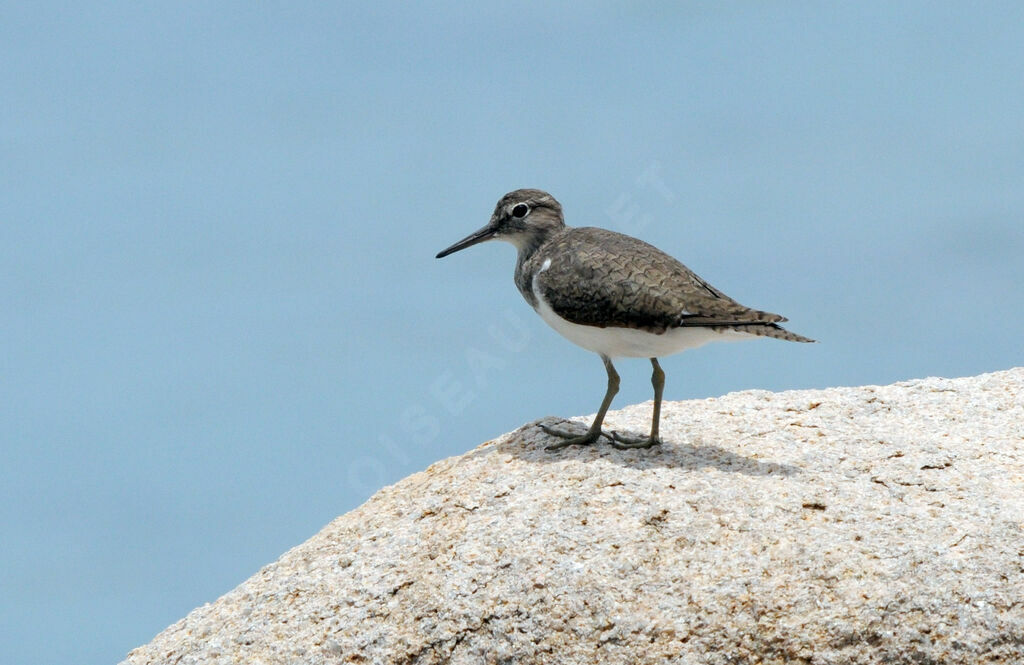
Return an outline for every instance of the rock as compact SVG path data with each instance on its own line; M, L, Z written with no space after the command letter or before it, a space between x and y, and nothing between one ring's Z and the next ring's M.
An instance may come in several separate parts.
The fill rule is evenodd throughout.
M215 602L199 608L129 655L125 663L474 663L894 664L1023 663L1024 657L1024 374L1023 368L964 379L925 379L892 385L774 393L755 391L665 405L662 432L668 442L655 450L619 451L605 444L550 453L542 448L552 441L533 423L457 457L442 461L383 490ZM608 426L641 433L648 427L649 403L609 413Z

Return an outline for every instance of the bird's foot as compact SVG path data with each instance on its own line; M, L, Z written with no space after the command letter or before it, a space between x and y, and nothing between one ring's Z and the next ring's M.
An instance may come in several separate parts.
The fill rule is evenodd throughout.
M662 443L661 437L655 435L644 437L627 437L620 434L618 432L612 431L609 437L611 445L616 448L621 450L643 448L649 448Z
M610 436L599 430L592 429L581 435L575 433L557 429L542 424L538 426L547 434L564 439L563 441L547 446L546 449L551 451L558 450L573 445L587 445L593 443L599 439L602 435L611 438Z

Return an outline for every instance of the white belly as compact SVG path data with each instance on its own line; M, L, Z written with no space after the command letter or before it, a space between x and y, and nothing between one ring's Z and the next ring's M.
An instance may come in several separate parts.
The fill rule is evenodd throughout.
M617 327L600 327L576 324L559 317L541 296L538 290L534 289L538 304L536 309L545 322L560 334L575 344L590 351L613 358L620 357L663 357L717 341L735 341L757 338L752 334L729 330L719 331L699 327L670 329L659 334L638 329Z

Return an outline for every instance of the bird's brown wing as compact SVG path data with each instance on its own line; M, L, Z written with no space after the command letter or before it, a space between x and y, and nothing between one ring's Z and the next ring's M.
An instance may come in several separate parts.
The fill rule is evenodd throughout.
M535 284L541 295L558 315L572 323L602 327L642 328L657 331L683 326L709 327L769 324L786 320L782 316L745 307L716 289L672 257L649 244L629 236L597 228L574 228L567 231L544 247L532 260L539 266L551 259L549 266L537 275Z

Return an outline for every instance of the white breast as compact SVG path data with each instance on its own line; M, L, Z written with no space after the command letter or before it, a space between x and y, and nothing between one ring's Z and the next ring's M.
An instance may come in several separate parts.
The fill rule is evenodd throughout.
M558 316L543 297L537 286L535 276L531 286L537 302L536 310L545 322L561 335L580 347L611 358L622 357L662 357L717 341L738 341L757 337L751 334L730 330L719 331L698 327L674 328L658 334L638 329L618 327L598 327L572 323ZM551 260L547 258L538 274L549 268Z

